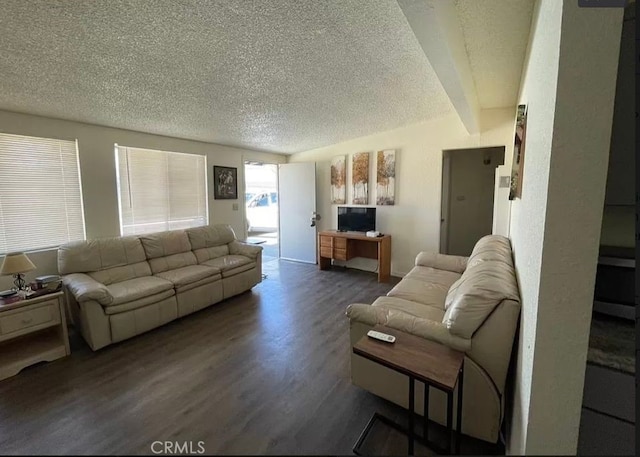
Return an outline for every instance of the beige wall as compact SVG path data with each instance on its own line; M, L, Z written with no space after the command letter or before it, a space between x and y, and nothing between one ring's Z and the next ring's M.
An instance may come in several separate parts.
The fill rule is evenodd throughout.
M99 126L3 111L0 111L0 132L23 135L78 140L79 155L83 194L87 238L116 236L120 235L117 197L114 143L128 146L206 155L207 159L207 176L209 199L209 223L229 223L241 239L245 237L243 185L243 160L252 160L273 163L285 163L288 156L276 154L264 153L214 144L173 138ZM213 200L212 169L213 165L238 167L239 200ZM28 254L39 269L26 276L30 280L37 275L57 273L56 250ZM0 276L0 290L11 287L11 278ZM238 210L232 210L233 203L238 203Z
M439 252L442 164L442 153L443 149L472 148L490 146L506 146L506 155L511 156L514 130L515 108L486 110L481 113L482 134L469 135L455 115L416 124L351 140L330 146L290 155L290 162L317 161L317 194L318 210L322 217L319 229L337 229L337 205L330 204L330 159L338 155L348 155L348 180L351 179L351 154L359 152L374 152L384 149L396 149L396 206L377 206L377 230L392 236L392 274L398 276L405 274L412 268L416 254L421 251ZM375 206L375 154L370 157L369 190L369 206ZM366 259L352 259L347 265L373 271L376 266L376 262ZM351 188L347 187L347 202L351 202Z
M522 196L512 203L510 232L522 302L520 334L514 383L515 388L507 436L507 452L511 454L575 454L577 442L603 203L611 127L622 10L613 8L579 8L576 1L539 0L536 6L521 86L520 102L528 105L527 133Z

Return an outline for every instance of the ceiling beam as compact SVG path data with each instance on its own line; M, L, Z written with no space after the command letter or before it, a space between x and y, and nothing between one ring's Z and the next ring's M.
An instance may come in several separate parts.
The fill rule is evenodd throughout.
M464 42L464 37L455 7L454 2L438 0L397 0L418 41L452 103L458 115L470 135L480 133L479 114L480 110L475 86Z

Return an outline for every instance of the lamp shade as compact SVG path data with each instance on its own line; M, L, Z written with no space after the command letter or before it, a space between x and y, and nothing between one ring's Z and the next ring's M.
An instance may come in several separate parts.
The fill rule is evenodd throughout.
M4 260L0 269L0 275L8 275L20 273L24 273L35 269L36 267L26 255L27 254L21 253L11 253L7 254Z

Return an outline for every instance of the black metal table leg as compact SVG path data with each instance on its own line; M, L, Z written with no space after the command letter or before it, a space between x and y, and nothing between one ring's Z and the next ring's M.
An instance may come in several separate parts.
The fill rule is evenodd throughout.
M457 412L457 423L456 442L456 446L455 450L456 454L460 455L460 447L461 435L462 419L463 379L463 368L462 366L459 372L458 387Z
M423 418L423 438L426 443L428 440L428 429L429 407L429 400L430 388L428 384L424 382L424 395Z
M447 441L447 454L451 456L452 445L452 441L454 433L453 432L453 392L447 392L447 430L448 434Z
M360 448L365 439L370 431L373 425L378 418L378 414L374 412L374 414L369 421L364 429L361 433L352 450L356 455L360 455Z
M408 455L414 455L414 440L413 436L414 432L413 420L414 416L414 405L415 383L413 377L409 377L409 410L408 431L409 429L408 438Z

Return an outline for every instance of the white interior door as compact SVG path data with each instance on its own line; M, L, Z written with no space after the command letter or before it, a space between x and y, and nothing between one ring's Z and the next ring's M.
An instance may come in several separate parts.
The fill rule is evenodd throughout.
M279 165L279 225L280 229L279 233L280 257L284 259L316 264L316 253L317 231L316 226L312 222L316 209L316 192L315 163L292 163Z

